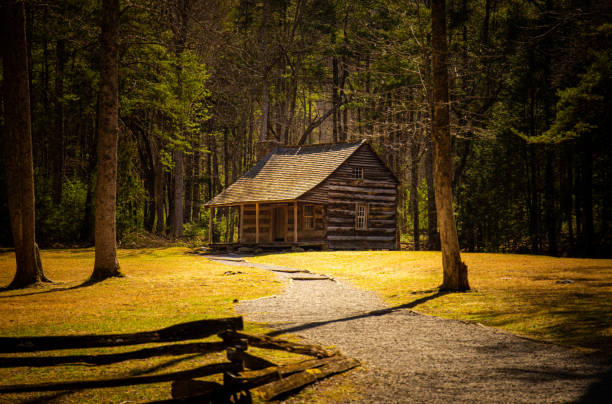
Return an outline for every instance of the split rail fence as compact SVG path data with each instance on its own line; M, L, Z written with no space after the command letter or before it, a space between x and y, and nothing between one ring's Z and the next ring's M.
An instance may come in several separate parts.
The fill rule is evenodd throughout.
M151 375L30 384L0 385L0 399L4 394L55 391L69 391L172 382L172 399L159 401L165 403L196 402L201 403L251 403L253 395L262 400L267 401L296 390L319 379L351 369L359 365L358 361L318 346L304 344L263 336L250 335L239 331L243 329L243 317L203 320L179 324L159 330L126 334L65 336L19 337L0 337L0 367L6 368L55 366L65 364L83 364L101 366L129 360L190 354L205 354L226 351L227 362L207 364L193 369ZM165 345L126 352L89 355L41 356L14 356L14 354L56 350L113 347L203 339L216 334L222 339L217 342L195 342L183 344ZM249 346L266 349L279 350L310 356L311 359L280 365L247 352ZM222 373L223 383L199 380L198 379Z

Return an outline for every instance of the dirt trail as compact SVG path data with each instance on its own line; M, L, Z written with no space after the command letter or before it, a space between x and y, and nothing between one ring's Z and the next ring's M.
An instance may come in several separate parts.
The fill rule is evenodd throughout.
M273 335L292 333L319 344L336 346L346 355L359 359L364 364L363 369L350 373L350 379L359 395L347 397L336 397L336 402L388 403L441 402L557 403L574 402L610 402L612 381L610 364L594 355L586 355L572 349L522 338L490 327L418 314L408 307L388 308L375 294L357 289L348 284L327 278L322 280L291 280L301 273L288 268L234 261L234 265L253 266L275 271L286 283L285 292L281 295L241 302L237 309L249 320L268 323L274 330ZM314 389L336 384L335 377L321 382ZM299 402L295 398L287 402Z

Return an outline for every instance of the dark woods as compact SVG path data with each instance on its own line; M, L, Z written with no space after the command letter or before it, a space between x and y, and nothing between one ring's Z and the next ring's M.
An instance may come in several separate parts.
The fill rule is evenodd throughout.
M322 0L164 0L120 1L117 237L124 246L133 242L136 234L150 233L171 239L207 235L208 212L200 206L252 166L257 142L268 139L284 144L331 142L368 138L402 181L400 209L401 239L414 249L439 249L433 189L431 18L430 1ZM446 4L454 199L460 245L463 250L545 253L555 255L588 256L609 255L612 248L610 229L612 190L611 103L612 51L608 48L612 34L610 2L570 1L448 0ZM34 0L25 3L36 206L36 239L42 247L92 243L94 227L97 130L100 109L99 92L101 2L76 0L53 2ZM6 192L6 154L0 163L0 245L12 245ZM218 210L216 238L235 238L235 214ZM3 112L0 130L4 134L7 123ZM11 99L3 93L4 106Z

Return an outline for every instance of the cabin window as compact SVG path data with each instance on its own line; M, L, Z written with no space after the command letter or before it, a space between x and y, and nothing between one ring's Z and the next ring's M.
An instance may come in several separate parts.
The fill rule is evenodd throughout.
M366 204L357 204L356 207L356 217L355 221L356 229L367 229L367 225L368 205Z
M304 228L307 230L313 230L314 228L314 206L312 205L305 205L303 210Z
M362 167L352 167L352 179L355 180L363 180L364 178L364 168Z

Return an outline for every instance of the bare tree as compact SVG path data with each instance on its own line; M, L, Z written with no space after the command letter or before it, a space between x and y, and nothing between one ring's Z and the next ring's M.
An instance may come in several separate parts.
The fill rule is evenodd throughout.
M95 225L95 263L91 279L96 281L115 276L121 276L117 259L116 244L116 200L117 176L118 110L118 58L119 36L119 19L120 15L119 0L103 0L102 7L100 63L100 81L99 104L97 136L97 171Z
M448 54L446 34L446 23L445 0L432 0L431 5L432 26L433 80L433 104L432 135L435 149L434 170L434 182L437 213L440 230L441 245L443 264L443 279L442 290L457 291L464 291L469 289L467 267L461 260L458 238L452 200L452 163L449 110L449 97L447 64Z
M16 255L16 274L8 288L19 288L42 281L48 281L44 274L37 245L35 241L35 205L30 102L28 67L28 59L26 43L24 1L11 1L0 4L0 17L2 36L3 83L5 124L3 141L6 157L7 187L11 227Z

